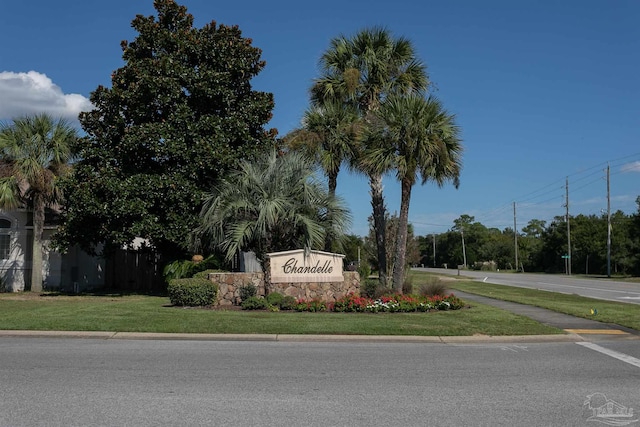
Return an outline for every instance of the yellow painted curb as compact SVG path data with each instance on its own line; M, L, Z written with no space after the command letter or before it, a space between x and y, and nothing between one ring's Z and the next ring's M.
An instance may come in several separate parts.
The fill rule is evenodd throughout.
M619 330L607 329L564 329L568 332L580 335L585 334L591 334L612 335L628 335L628 333L624 331Z

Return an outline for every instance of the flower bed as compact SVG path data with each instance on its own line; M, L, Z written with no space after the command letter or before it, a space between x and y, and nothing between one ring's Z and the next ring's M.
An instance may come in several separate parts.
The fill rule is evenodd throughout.
M297 300L296 305L296 311L306 311L315 312L322 311L345 312L363 312L370 313L387 312L391 313L398 312L426 312L434 310L454 310L462 308L464 305L460 299L452 294L445 296L439 296L393 295L383 296L377 299L373 299L360 296L351 293L337 300L333 303L327 304L319 300Z

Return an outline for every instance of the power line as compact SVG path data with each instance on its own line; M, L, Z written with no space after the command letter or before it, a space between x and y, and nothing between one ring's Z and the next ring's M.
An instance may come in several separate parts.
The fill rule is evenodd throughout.
M559 208L563 206L562 201L565 197L562 192L565 188L564 181L571 179L572 186L570 194L575 194L584 189L590 187L604 179L604 172L607 166L621 166L627 164L630 159L636 158L640 159L640 152L638 152L602 162L553 181L537 189L528 192L510 201L491 209L474 213L474 220L490 228L507 228L511 226L507 219L498 217L507 215L511 210L514 202L518 204L520 213L525 212L532 207L541 206L556 201ZM412 224L450 229L451 225L438 224L426 222L409 220ZM574 183L579 183L595 175L600 175L597 179L591 180L576 188ZM563 215L546 216L543 221L550 222ZM611 171L609 176L625 173L621 168L615 171ZM543 200L538 200L544 196ZM544 197L551 195L552 197Z
M562 191L564 188L562 181L571 179L573 184L581 182L595 175L600 175L597 179L589 181L578 187L571 189L571 193L574 194L601 181L603 178L604 167L613 163L615 165L622 165L628 163L629 159L640 157L640 152L616 158L612 160L602 162L577 172L567 175L565 178L556 180L535 190L529 192L515 199L517 204L529 208L533 206L539 206L552 201L562 200L563 196ZM486 219L490 219L501 213L506 214L511 207L512 202L508 202L498 207L482 212L476 213L475 217L482 223L491 223ZM501 226L508 227L506 220L500 219ZM552 197L537 201L537 199L552 194L556 194ZM610 174L613 175L625 172L621 170Z

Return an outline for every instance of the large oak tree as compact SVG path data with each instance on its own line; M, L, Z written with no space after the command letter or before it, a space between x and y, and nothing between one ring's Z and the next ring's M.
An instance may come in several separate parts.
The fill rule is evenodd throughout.
M252 46L252 40L243 37L238 27L210 23L201 28L193 28L193 18L184 7L171 0L154 0L157 17L137 15L131 25L139 33L134 40L121 42L125 65L112 73L112 87L99 86L89 97L96 109L80 114L80 122L86 134L78 148L82 160L76 164L72 179L66 182L67 201L58 241L63 247L78 242L86 251L95 252L103 243L106 250L130 244L136 236L145 238L163 254L176 256L188 248L188 233L196 227L205 193L241 159L251 158L274 144L276 131L263 128L270 119L274 104L272 94L253 90L250 82L265 66L260 49Z

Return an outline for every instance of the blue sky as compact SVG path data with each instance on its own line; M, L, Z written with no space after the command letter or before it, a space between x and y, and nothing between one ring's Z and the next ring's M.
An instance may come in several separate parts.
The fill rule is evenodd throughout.
M456 117L462 131L464 150L460 189L427 185L414 187L409 215L417 235L445 232L464 213L490 227L513 227L515 201L518 230L533 218L549 221L565 212L565 179L569 181L569 214L601 214L607 205L605 171L608 162L611 168L611 209L629 214L637 211L635 200L640 194L640 4L637 0L496 1L457 0L445 1L328 1L309 3L298 1L270 1L218 2L207 0L182 0L199 27L213 20L228 25L237 25L262 51L268 66L253 82L256 89L274 93L276 106L271 124L283 135L297 126L308 103L308 89L318 73L318 59L333 37L353 34L364 27L381 26L412 41L420 58L427 64L435 94ZM0 0L0 120L7 121L16 116L44 111L75 120L79 111L90 107L87 97L99 84L110 86L110 73L123 65L119 41L136 37L129 24L136 14L154 15L152 0L112 0L106 3L81 0ZM352 233L365 236L370 206L367 180L343 171L338 180L338 191L353 212ZM399 183L391 176L384 178L387 207L391 213L399 211Z

